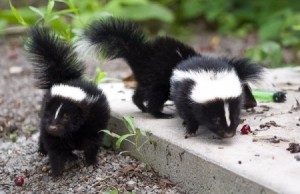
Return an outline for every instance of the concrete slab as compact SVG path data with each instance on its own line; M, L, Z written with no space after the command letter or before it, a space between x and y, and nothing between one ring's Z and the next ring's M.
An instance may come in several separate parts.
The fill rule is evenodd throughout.
M122 116L134 116L137 128L146 129L153 133L152 138L157 141L157 146L147 144L142 150L145 158L157 172L168 177L181 186L189 193L300 193L300 161L295 160L295 156L300 154L292 154L286 150L290 142L295 142L300 143L300 111L291 111L296 105L296 99L300 100L300 68L272 69L270 76L270 82L277 88L287 90L287 101L284 103L259 103L258 107L251 111L243 111L242 118L245 119L244 124L249 124L253 130L257 129L256 135L242 135L239 133L234 137L230 139L218 139L215 135L200 127L196 136L184 140L184 128L182 125L182 120L177 116L173 119L156 119L146 113L141 113L131 101L132 90L124 88L123 83L103 84L100 86L106 94L109 100L112 111L112 117L110 123L110 129L117 133L126 133L126 129L123 124L122 120ZM165 107L164 112L175 113L175 108L170 101ZM275 136L281 141L278 143L272 143L266 139L274 137ZM273 120L276 124L269 127L270 128L261 126ZM127 143L124 149L131 149ZM242 125L237 128L240 129Z

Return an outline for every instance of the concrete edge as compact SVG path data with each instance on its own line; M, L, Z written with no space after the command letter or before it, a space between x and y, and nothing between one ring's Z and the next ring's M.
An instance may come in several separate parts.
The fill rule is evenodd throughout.
M276 193L276 192L259 184L217 165L209 162L201 158L196 156L190 152L167 141L155 135L151 135L151 139L157 142L157 144L145 144L141 150L144 158L151 167L162 176L168 177L172 181L184 189L188 193L267 193ZM128 133L128 131L123 123L122 116L116 113L112 112L108 128L113 132L122 135ZM141 156L134 150L133 146L128 143L122 144L122 150L129 150L131 155L139 160L143 160ZM141 136L140 142L144 142L146 138Z

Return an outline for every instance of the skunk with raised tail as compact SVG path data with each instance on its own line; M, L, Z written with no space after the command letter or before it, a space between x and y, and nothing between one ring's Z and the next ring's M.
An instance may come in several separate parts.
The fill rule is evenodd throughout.
M36 87L46 90L43 100L40 128L39 151L44 154L48 154L51 168L54 176L61 174L66 161L78 158L71 152L74 150L83 150L85 159L88 165L96 163L98 150L102 142L103 133L98 131L106 128L108 123L110 109L106 97L102 91L95 86L92 82L86 81L83 78L84 67L77 59L73 46L62 40L48 28L35 26L31 28L26 46L29 53L29 58L34 68L34 76L36 80Z
M170 37L158 37L153 40L147 40L141 30L135 24L131 22L110 17L93 21L82 34L81 40L77 42L77 48L79 52L85 51L96 55L101 51L108 59L123 58L130 65L138 84L133 96L133 101L137 107L144 112L148 112L158 118L170 118L171 116L161 112L164 104L170 97L173 100L180 116L186 125L186 130L188 134L195 133L199 125L204 125L212 131L222 137L231 137L236 133L236 128L239 123L240 110L245 96L249 99L254 99L247 82L254 81L259 79L263 69L260 65L250 63L247 59L212 58L203 56L190 47ZM256 104L247 102L247 106L255 106Z
M202 56L196 56L179 63L174 69L171 78L171 95L177 109L179 116L183 119L186 126L187 135L194 134L200 125L204 125L212 131L221 137L231 137L235 135L237 126L240 124L240 113L245 96L243 95L250 95L252 98L252 93L247 93L249 89L247 82L260 80L259 79L262 72L262 67L258 65L252 64L246 59L237 59L213 58Z
M170 88L170 77L175 66L181 61L197 54L193 49L171 38L165 37L159 37L152 41L148 41L144 36L143 32L132 22L117 19L110 17L105 19L101 19L94 22L85 30L80 41L77 42L77 51L82 55L97 55L101 51L106 57L111 59L118 58L123 58L128 64L130 66L137 81L137 87L135 90L133 97L133 102L141 111L150 113L157 118L172 118L172 115L166 114L161 112L164 104L169 98Z

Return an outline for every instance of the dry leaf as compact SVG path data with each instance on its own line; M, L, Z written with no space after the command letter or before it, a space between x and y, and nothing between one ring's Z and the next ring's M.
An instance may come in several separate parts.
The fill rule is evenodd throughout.
M163 178L159 180L159 184L162 189L164 189L171 186L175 186L176 185L167 179L163 179Z
M123 79L123 82L126 88L132 88L132 89L136 88L137 84L136 80L135 79L133 74Z
M135 170L136 168L137 167L132 165L129 165L125 166L122 170L122 171L125 175L126 174L131 171Z

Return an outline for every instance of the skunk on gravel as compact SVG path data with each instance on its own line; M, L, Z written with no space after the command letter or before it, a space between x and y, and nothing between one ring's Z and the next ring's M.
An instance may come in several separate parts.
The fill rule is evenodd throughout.
M183 119L186 124L186 129L188 134L195 133L199 125L204 125L217 134L222 137L230 137L235 134L236 128L239 123L240 110L245 94L248 99L254 99L247 82L258 80L263 70L261 66L251 63L245 59L234 59L205 57L198 53L192 48L170 37L158 37L153 40L147 40L142 32L135 24L131 22L110 17L93 21L83 33L80 40L76 43L78 52L82 53L82 51L97 55L100 51L108 58L112 59L117 58L123 58L130 65L138 84L133 96L133 101L137 107L144 112L148 112L158 118L170 118L171 116L161 112L164 104L170 97L174 102L179 114ZM255 103L247 103L247 106L255 106Z
M29 58L34 68L34 76L36 80L36 86L41 89L46 89L43 99L40 129L39 147L39 151L44 154L48 154L51 167L54 176L61 174L65 163L69 160L78 158L71 152L74 150L83 150L85 159L88 165L96 163L98 150L102 142L103 133L98 131L106 128L108 122L110 109L106 97L103 92L92 83L83 79L84 66L77 60L77 56L72 46L66 42L62 40L48 28L35 26L31 28L28 40L26 44L27 51L29 52Z

